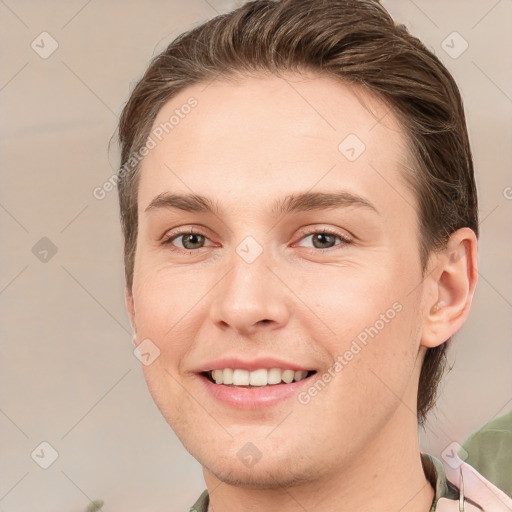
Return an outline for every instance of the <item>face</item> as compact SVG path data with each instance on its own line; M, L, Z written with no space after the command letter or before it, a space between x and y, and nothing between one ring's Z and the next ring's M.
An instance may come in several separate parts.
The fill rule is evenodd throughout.
M138 196L139 226L131 302L138 343L151 350L143 369L153 400L189 452L203 465L206 475L252 487L267 487L309 481L365 459L380 443L401 442L407 434L417 438L416 397L421 358L421 306L424 294L419 253L416 201L402 178L406 152L404 134L392 114L379 101L329 78L289 76L285 79L263 76L234 83L219 81L189 87L163 106L153 126L155 130L179 111L179 121L160 140L142 162ZM197 103L193 108L183 108L192 96Z

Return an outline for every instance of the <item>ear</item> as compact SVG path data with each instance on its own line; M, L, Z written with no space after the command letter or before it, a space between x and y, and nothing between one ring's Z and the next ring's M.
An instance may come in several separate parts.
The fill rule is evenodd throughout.
M445 342L459 330L468 316L477 283L478 273L477 239L474 231L469 228L465 227L454 232L451 236L444 251L432 253L428 276L425 282L425 297L423 309L423 324L421 346L432 347L438 346Z
M133 297L132 288L130 287L125 287L125 302L127 311L129 315L130 322L134 333L136 333L135 312L134 302Z

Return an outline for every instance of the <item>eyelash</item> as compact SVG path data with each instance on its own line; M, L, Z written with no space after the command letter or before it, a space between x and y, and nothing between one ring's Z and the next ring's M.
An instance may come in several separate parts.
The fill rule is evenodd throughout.
M300 240L316 234L323 234L333 236L340 239L342 243L337 246L339 247L345 245L351 244L352 240L331 229L326 228L324 229L320 229L306 233ZM207 239L209 238L201 232L192 230L184 231L183 230L172 233L162 241L162 245L172 245L173 241L181 236L188 235L199 235ZM190 253L199 251L206 247L202 247L197 249L187 249L174 246L172 250L176 250L180 252L186 252ZM335 247L320 249L312 247L308 248L314 252L323 252L333 250L337 247Z

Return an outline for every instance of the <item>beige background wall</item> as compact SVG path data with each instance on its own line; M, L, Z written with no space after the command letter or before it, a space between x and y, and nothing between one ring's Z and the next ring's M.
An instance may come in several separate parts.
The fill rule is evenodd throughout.
M1 329L0 418L1 436L0 512L68 512L84 510L89 498L105 499L104 511L186 511L204 488L200 466L183 448L152 403L132 348L129 323L124 309L122 257L116 190L100 201L93 197L94 188L103 184L118 166L117 148L106 148L132 81L139 79L151 56L163 49L179 33L237 4L229 0L74 1L1 0L0 5L0 49L1 167L0 218L3 246L0 268ZM453 369L446 377L439 405L420 441L423 448L437 456L452 442L460 442L485 421L512 408L512 268L512 177L511 173L512 97L512 1L506 0L388 0L383 3L445 62L460 84L465 101L474 154L481 207L480 281L471 317L451 346L448 358ZM59 456L46 471L39 466L51 462L52 449L39 443L48 442ZM45 30L59 46L49 57L52 43L48 36L37 37ZM464 41L452 32L457 31L469 46L460 56ZM441 46L444 39L450 46L451 57Z

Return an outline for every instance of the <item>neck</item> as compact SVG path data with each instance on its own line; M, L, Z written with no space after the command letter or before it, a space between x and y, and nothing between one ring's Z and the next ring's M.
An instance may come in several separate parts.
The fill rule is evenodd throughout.
M344 460L342 465L337 465L317 479L298 486L284 488L258 489L234 486L222 482L204 467L203 471L210 497L209 512L261 511L298 512L310 511L335 512L387 512L391 510L400 510L400 512L430 512L432 502L434 498L434 490L425 476L422 465L419 447L416 419L410 408L401 403L396 410L394 415L363 449Z

